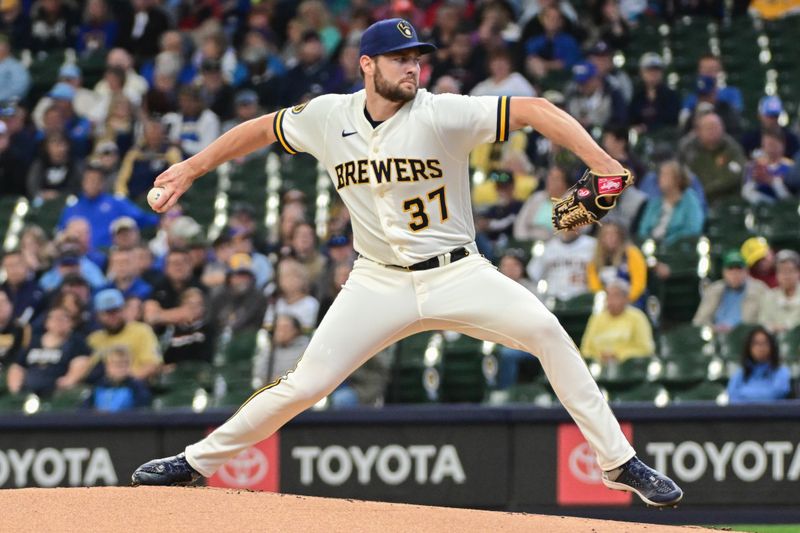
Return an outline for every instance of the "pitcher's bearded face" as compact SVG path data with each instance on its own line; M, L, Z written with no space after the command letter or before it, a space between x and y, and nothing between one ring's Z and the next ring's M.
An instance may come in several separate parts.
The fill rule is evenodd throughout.
M418 51L412 49L384 55L375 59L375 66L373 76L373 83L377 94L390 101L403 103L413 100L418 90L420 69L419 65L420 55Z

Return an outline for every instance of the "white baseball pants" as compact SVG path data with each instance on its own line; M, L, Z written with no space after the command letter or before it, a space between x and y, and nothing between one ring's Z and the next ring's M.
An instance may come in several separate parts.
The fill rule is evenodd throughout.
M635 454L571 339L551 312L528 290L500 273L493 265L474 251L471 255L454 263L425 271L411 272L380 265L364 258L358 259L348 280L321 323L295 370L276 383L255 394L231 418L201 441L186 448L186 457L191 466L207 478L238 453L268 437L291 419L330 393L356 369L377 352L409 335L428 330L450 330L536 354L556 394L595 451L601 468L609 471L623 464Z

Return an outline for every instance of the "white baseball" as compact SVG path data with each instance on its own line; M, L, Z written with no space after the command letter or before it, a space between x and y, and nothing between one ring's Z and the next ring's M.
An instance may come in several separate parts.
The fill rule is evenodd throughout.
M148 204L152 207L161 197L164 194L165 190L163 187L153 187L148 191L147 198Z

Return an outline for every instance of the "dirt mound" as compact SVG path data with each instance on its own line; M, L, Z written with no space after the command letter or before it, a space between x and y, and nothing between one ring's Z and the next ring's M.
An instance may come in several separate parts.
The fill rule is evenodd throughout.
M1 530L5 532L78 532L82 533L127 531L176 533L206 531L215 533L232 532L328 533L333 532L525 532L548 533L553 532L642 533L699 531L699 528L674 527L551 516L471 510L297 496L210 488L124 487L72 488L0 490Z

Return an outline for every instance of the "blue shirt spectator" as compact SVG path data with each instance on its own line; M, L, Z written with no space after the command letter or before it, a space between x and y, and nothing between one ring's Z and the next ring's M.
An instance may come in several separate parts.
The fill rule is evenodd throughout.
M660 167L658 181L661 195L651 198L647 203L643 212L638 231L640 239L652 238L657 241L670 244L684 237L701 235L704 219L703 207L693 190L688 188L689 184L688 174L676 160L664 162Z
M92 228L91 248L95 249L108 247L112 244L111 226L112 222L121 216L128 216L135 220L140 228L154 226L158 223L158 214L145 212L127 198L115 196L103 192L104 178L102 170L98 166L90 165L85 169L82 181L82 193L75 201L68 204L62 213L58 226L62 230L71 218L78 217L85 218L90 224Z
M765 328L758 326L751 331L745 340L741 367L730 379L727 387L730 403L739 403L772 401L787 398L791 390L791 376L788 368L779 362L780 355L776 339Z
M30 76L26 68L16 59L11 54L7 36L0 36L0 101L19 100L25 97L30 86L31 80Z
M654 170L648 172L642 177L637 179L636 186L639 190L643 192L651 199L661 196L661 192L658 181L658 172ZM688 188L694 192L705 214L708 210L708 203L701 183L695 174L688 171L689 184Z
M68 250L57 259L56 264L39 279L39 286L46 292L51 292L58 288L62 283L67 275L75 273L80 275L90 286L94 290L98 290L108 284L100 267L93 261L87 257L79 255L76 251Z

